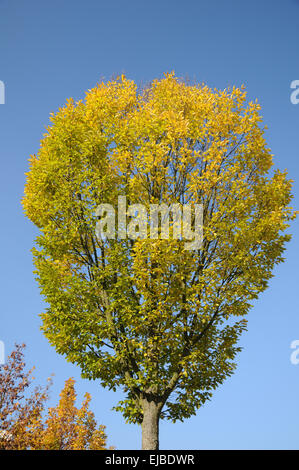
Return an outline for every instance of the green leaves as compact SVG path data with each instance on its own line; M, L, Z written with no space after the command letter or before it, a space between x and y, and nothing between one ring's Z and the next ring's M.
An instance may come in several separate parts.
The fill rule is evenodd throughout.
M213 391L234 372L238 338L246 328L245 318L253 300L266 288L275 265L283 260L282 253L290 235L284 233L295 214L289 206L291 198L291 184L285 172L276 171L271 177L272 157L259 126L261 121L258 103L246 103L245 90L235 88L219 91L196 85L190 86L169 74L138 94L136 84L123 76L107 84L101 83L86 94L86 99L77 103L70 100L51 119L51 125L43 139L37 156L31 158L23 202L26 215L41 229L34 252L37 278L49 308L42 315L44 333L59 353L80 366L84 377L95 379L111 389L122 386L127 396L115 409L121 410L127 420L142 421L142 398L150 396L163 403L162 417L174 420L188 418L212 396ZM126 195L129 204L143 204L149 214L150 204L203 204L204 241L200 250L184 251L184 240L174 239L120 239L100 241L95 237L96 207L102 202L117 208L118 195Z

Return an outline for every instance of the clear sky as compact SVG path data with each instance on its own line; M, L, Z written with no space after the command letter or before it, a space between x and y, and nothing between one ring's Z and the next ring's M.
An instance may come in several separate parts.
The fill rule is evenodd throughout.
M5 104L0 105L1 207L1 307L0 340L4 341L7 354L16 342L25 342L27 346L27 363L37 367L35 375L38 382L45 382L50 373L55 372L51 403L57 402L58 394L69 376L76 378L79 398L88 390L93 396L92 407L99 421L106 425L110 444L120 449L140 448L140 428L126 424L120 414L110 410L122 394L105 391L96 383L81 379L79 369L58 356L39 330L40 320L38 315L45 307L34 279L30 250L38 231L24 218L20 202L22 196L29 155L36 152L50 113L63 104L68 97L80 98L101 79L108 79L122 72L139 83L145 83L169 70L214 87L224 88L230 85L246 84L249 99L257 98L262 106L262 114L269 129L266 134L268 144L272 150L276 167L288 169L290 177L295 180L294 193L298 195L299 170L299 106L290 102L290 83L299 78L299 1L293 0L151 0L84 0L53 0L49 2L37 0L0 0L0 80L5 83ZM298 221L290 227L294 236L285 253L286 262L278 267L267 291L259 298L249 315L248 332L243 335L241 345L245 348L239 356L237 372L216 391L211 402L198 411L197 415L183 423L161 423L161 449L299 449L299 367L290 363L291 341L299 339L298 262ZM298 209L298 196L292 204Z

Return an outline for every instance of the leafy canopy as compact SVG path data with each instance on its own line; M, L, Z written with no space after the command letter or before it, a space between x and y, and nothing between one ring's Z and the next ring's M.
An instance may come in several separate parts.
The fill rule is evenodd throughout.
M234 372L238 338L246 326L246 315L254 299L266 288L275 264L283 261L282 253L290 235L283 233L294 214L289 206L291 198L291 183L284 172L272 171L272 157L265 141L257 102L247 102L245 88L211 89L204 85L189 85L170 73L140 91L134 82L123 76L107 83L101 83L87 92L84 100L75 102L71 99L54 114L37 154L31 157L23 203L27 216L41 229L34 252L37 278L49 307L42 315L44 333L59 353L80 366L84 377L97 380L111 389L121 386L127 396L117 406L129 421L142 422L143 400L152 398L164 408L160 417L174 420L188 418L211 396L214 389ZM202 248L190 251L184 250L184 240L140 239L98 240L95 234L97 205L110 202L117 210L118 195L126 196L128 204L141 203L147 208L154 203L202 204L204 233Z

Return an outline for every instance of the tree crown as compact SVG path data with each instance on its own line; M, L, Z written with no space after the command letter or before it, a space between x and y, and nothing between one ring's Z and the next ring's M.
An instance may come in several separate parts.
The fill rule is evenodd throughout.
M188 417L211 396L213 391L234 369L238 338L246 326L246 315L253 300L266 288L275 264L281 262L285 243L291 236L283 232L295 214L289 206L291 198L291 184L285 172L272 171L272 156L266 144L257 102L247 102L244 88L213 90L204 85L189 85L171 73L142 90L124 76L89 90L85 99L77 102L70 100L54 114L37 154L31 157L23 204L27 215L41 230L34 253L38 281L49 307L42 315L44 332L57 351L81 367L83 376L100 381L111 389L122 386L127 395L118 407L129 421L142 422L142 400L152 398L165 406L160 416L174 420ZM182 239L119 238L102 240L95 236L96 209L100 203L108 203L117 209L118 195L126 196L129 204L142 204L149 212L150 204L201 204L203 208L203 242L199 249L186 251Z

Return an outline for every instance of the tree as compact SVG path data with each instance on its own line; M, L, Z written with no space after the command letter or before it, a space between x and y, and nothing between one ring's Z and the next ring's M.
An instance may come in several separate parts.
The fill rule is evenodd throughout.
M0 366L0 449L11 450L106 450L106 441L105 426L98 426L93 413L88 409L91 398L89 394L85 394L85 398L80 410L75 405L76 398L75 387L75 381L71 378L65 382L65 386L60 395L61 399L57 407L45 409L45 404L48 398L48 393L51 382L45 387L37 387L30 393L25 394L25 389L31 386L33 378L31 374L33 369L27 372L24 370L25 366L23 350L25 345L16 345L15 349L9 357L7 364Z
M33 429L39 418L44 407L44 404L48 397L48 393L50 382L43 388L39 386L30 391L29 390L33 380L32 374L33 368L25 372L25 366L23 350L26 345L21 345L16 345L15 349L8 358L7 363L0 366L0 449L25 449L29 447L35 433Z
M290 209L291 183L284 172L272 171L272 157L264 139L258 102L247 102L244 88L230 88L223 91L213 90L204 85L189 85L171 73L142 90L124 76L107 83L101 83L87 92L85 100L75 102L71 99L55 114L51 113L51 121L37 154L31 157L23 203L26 214L41 230L33 251L38 282L49 306L42 316L44 333L57 352L81 367L83 377L100 380L103 386L113 390L121 386L127 397L116 406L128 421L142 424L142 449L158 449L159 419L182 420L191 416L212 396L213 390L234 372L239 336L246 328L246 316L253 300L266 288L275 264L283 261L282 252L291 235L283 233L296 214ZM139 215L148 219L153 206L163 218L176 205L190 207L191 234L196 231L194 208L202 204L203 238L201 245L187 250L184 237L173 237L178 224L175 217L170 218L170 235L168 240L159 225L155 238L150 238L150 228ZM94 229L98 223L107 236L97 236ZM113 236L114 222L118 220L118 233ZM111 218L111 206L115 212L115 219ZM107 209L98 211L100 203ZM120 195L122 207L118 205ZM126 232L126 221L130 222Z
M56 450L102 450L106 449L106 441L105 426L102 425L98 427L93 413L89 409L89 404L92 397L86 392L85 399L80 410L75 406L76 398L76 394L74 385L75 383L74 379L70 378L65 382L65 386L60 395L60 400L58 406L49 409L45 420L43 432L40 435L36 443L39 449Z

